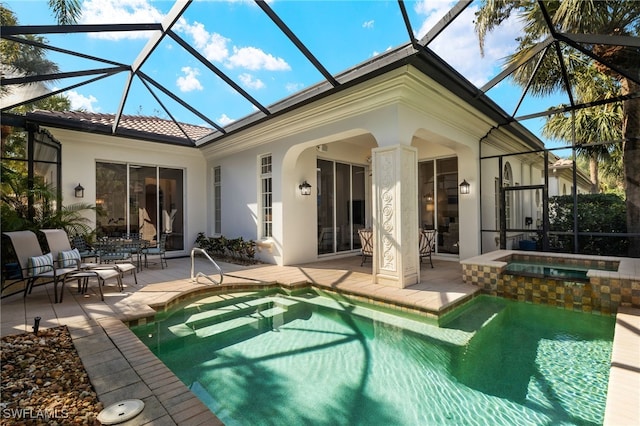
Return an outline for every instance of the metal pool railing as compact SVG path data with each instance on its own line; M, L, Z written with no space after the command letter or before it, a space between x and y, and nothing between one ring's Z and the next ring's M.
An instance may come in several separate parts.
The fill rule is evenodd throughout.
M222 284L223 278L223 274L222 270L216 262L209 255L204 249L198 248L193 248L191 252L191 280L197 283L199 282L198 279L199 277L205 278L215 285L219 285ZM205 256L213 265L216 269L219 276L219 281L217 281L209 275L204 274L203 272L199 272L196 274L194 274L195 266L194 267L195 262L194 255L197 252Z

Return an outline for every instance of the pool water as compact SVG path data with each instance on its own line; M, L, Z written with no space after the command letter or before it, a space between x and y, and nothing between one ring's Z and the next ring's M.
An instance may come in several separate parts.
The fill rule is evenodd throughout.
M562 264L552 265L545 263L525 262L513 261L508 263L505 269L505 272L523 275L542 276L549 278L570 280L574 279L582 281L588 281L587 272L591 268L578 266L570 266Z
M566 424L595 425L603 422L614 326L614 317L599 316L481 296L449 315L440 326L405 315L396 315L367 306L349 304L338 296L326 297L311 293L294 296L243 293L202 299L159 315L155 323L132 329L178 377L227 425L517 425Z

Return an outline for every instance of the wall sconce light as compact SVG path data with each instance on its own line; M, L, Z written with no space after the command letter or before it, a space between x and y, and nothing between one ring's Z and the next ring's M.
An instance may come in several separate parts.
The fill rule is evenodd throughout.
M469 194L470 192L470 184L464 179L462 183L459 185L460 189L460 194Z
M300 188L301 195L310 195L312 186L305 180L302 184L299 185L299 190Z
M84 196L84 188L82 187L80 183L74 188L76 198L83 198Z

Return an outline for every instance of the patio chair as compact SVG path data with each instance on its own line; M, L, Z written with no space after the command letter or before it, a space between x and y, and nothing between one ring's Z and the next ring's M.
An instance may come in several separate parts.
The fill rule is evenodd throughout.
M118 239L109 239L96 241L95 249L98 254L101 264L108 264L112 263L121 273L122 276L126 272L130 272L133 274L135 283L137 286L137 266L131 262L133 259L129 248L125 246L122 240Z
M363 266L367 257L372 258L373 254L373 234L371 229L362 228L357 231L359 235L361 244L361 251L362 257L361 266Z
M46 241L55 263L57 261L60 268L74 267L76 271L68 273L62 284L60 299L62 303L64 287L67 279L78 279L78 293L86 291L89 278L96 278L98 282L101 298L104 302L102 287L108 279L116 278L119 289L122 291L123 287L121 276L122 272L119 267L101 265L97 263L83 263L80 252L76 247L72 249L66 231L62 229L41 229L40 231L45 235Z
M54 297L55 303L58 303L58 283L62 280L63 285L68 274L78 271L77 263L73 266L61 268L57 266L57 261L50 252L45 254L42 250L37 237L35 233L31 231L16 231L2 233L10 239L20 267L21 279L26 281L24 292L24 297L31 292L35 282L39 279L49 280L44 283L53 282L54 286Z
M126 272L133 271L135 282L137 285L137 277L135 273L136 265L124 263L118 263L111 266L98 263L88 263L82 262L82 256L79 249L76 248L72 249L68 236L65 230L61 229L42 229L41 231L45 236L49 249L53 255L54 259L60 262L60 267L67 267L73 262L78 262L78 269L86 270L89 269L101 269L110 270L115 268L119 271L121 276ZM102 278L107 279L111 278L110 274L102 274ZM100 254L97 250L94 255L100 260Z
M432 254L435 249L436 239L436 230L420 230L419 237L419 250L420 262L422 262L423 258L428 257L432 268L434 267L432 261Z
M147 266L147 256L158 256L160 261L161 267L163 270L166 265L168 267L166 256L166 246L167 234L163 233L160 237L160 239L155 247L151 247L142 249L142 253L144 256L144 261L145 269Z
M82 254L78 248L72 248L67 234L64 229L42 229L39 231L44 234L49 250L52 254L55 261L59 263L59 267L71 267L75 265L80 269L86 269L91 267L98 266L98 263L86 263L82 262Z
M98 262L98 255L96 251L90 246L84 237L80 235L77 235L72 238L72 246L78 250L82 260L92 258Z

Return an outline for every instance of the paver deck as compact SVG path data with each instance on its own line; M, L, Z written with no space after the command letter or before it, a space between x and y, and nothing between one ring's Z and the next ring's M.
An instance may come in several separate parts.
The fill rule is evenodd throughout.
M211 291L213 286L204 280L196 284L189 279L190 259L169 259L169 268L153 267L138 273L138 285L134 284L132 276L125 276L125 289L120 293L114 284L105 288L105 301L101 302L94 282L87 295L78 295L74 286L67 286L63 304L53 304L52 285L36 287L26 299L16 295L2 299L2 336L32 331L34 317L41 316L40 328L66 325L70 330L73 340L99 398L106 406L124 399L138 398L146 402L142 414L121 425L162 424L214 425L223 423L172 373L129 329L125 323L143 322L152 317L157 309L162 309L189 295ZM437 316L474 296L480 289L462 282L461 268L458 262L434 259L435 269L422 263L420 283L403 289L372 285L371 263L360 266L360 257L352 257L289 267L258 265L247 267L230 264L221 264L225 274L223 287L233 290L263 288L278 284L291 287L310 284L321 289L340 292L375 303L390 304L428 316ZM618 319L606 416L607 424L627 424L629 419L640 419L637 411L618 409L621 403L638 402L640 361L640 328L638 312L627 312ZM206 265L198 264L196 269L201 268L207 274Z

